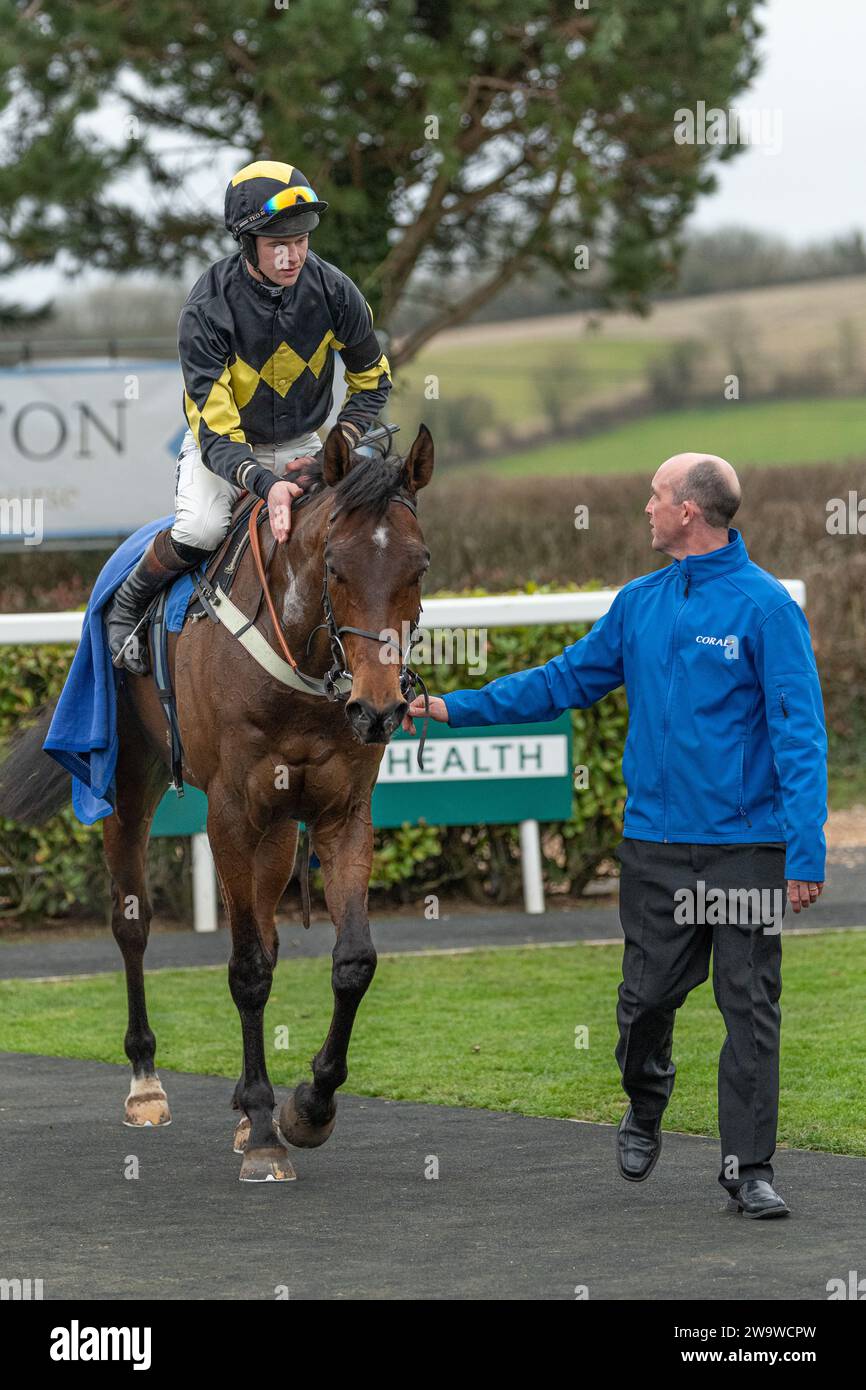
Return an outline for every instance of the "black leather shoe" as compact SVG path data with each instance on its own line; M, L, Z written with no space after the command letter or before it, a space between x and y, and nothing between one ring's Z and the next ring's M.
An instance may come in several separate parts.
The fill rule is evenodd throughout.
M749 1218L758 1219L790 1215L790 1209L768 1180L751 1179L745 1181L731 1196L727 1210L734 1210Z
M620 1173L626 1180L634 1182L644 1181L651 1173L658 1159L661 1148L661 1120L645 1121L637 1119L630 1105L619 1126L617 1134L617 1156Z

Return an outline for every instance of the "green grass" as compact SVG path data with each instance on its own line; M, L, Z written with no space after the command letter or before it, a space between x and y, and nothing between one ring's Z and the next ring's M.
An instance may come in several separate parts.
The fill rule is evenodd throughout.
M866 398L860 397L761 403L730 402L713 409L691 409L657 415L584 439L547 445L471 467L504 476L531 474L548 476L562 474L652 473L664 459L675 453L692 450L720 454L738 467L749 465L828 463L866 456Z
M621 947L576 945L563 948L502 950L433 957L382 956L372 989L362 1005L350 1053L349 1091L360 1094L600 1121L618 1121L625 1104L613 1055L616 1038L615 1011ZM785 940L781 1143L859 1155L866 1154L864 995L866 991L866 934L833 932ZM9 1050L124 1062L125 992L119 976L55 982L2 981L2 1047ZM154 972L149 981L149 1008L161 1067L237 1078L240 1062L240 1027L222 970ZM325 960L299 960L279 965L266 1018L271 1080L285 1087L307 1073L308 1061L325 1036L330 1015L329 963ZM716 1063L724 1032L708 984L693 993L678 1018L674 1056L680 1073L666 1122L670 1128L704 1134L716 1134ZM288 1024L290 1048L275 1050L274 1029ZM575 1048L576 1026L589 1026L589 1048Z
M578 341L560 338L545 340L505 340L478 346L436 348L435 343L400 371L388 411L395 421L414 434L419 418L424 419L425 378L430 375L438 377L440 399L451 399L476 394L488 398L497 423L517 424L540 418L545 414L534 383L537 376L551 371L571 371L574 403L591 403L599 394L643 379L647 362L669 350L664 341L634 341L599 338Z

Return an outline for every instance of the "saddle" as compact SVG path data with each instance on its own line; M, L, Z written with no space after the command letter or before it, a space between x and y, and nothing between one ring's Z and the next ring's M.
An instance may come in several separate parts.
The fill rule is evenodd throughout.
M168 634L166 611L171 585L161 591L155 600L149 624L149 638L152 675L168 726L171 762L172 788L180 798L184 795L182 768L183 752L168 653ZM219 584L226 593L230 591L241 556L250 542L249 519L257 499L253 494L244 493L234 507L228 532L219 546L205 563L204 577L209 584ZM200 577L197 572L193 580L196 591L187 608L184 622L205 616L206 611L200 586ZM251 621L255 622L262 602L263 592ZM256 520L259 526L265 514L262 507Z

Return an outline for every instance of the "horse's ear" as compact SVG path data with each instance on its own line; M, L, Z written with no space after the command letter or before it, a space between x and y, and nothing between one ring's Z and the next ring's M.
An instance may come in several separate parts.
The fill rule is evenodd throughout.
M404 462L404 473L407 485L414 493L429 484L434 466L434 449L432 435L424 423L419 426L419 431Z
M324 447L323 468L323 475L325 483L333 488L349 471L352 461L352 450L341 428L334 426L329 433Z

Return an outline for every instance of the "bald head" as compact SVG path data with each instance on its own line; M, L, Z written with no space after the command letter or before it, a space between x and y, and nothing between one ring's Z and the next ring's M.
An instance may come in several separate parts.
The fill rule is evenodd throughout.
M720 456L690 452L685 452L671 457L662 464L657 472L654 482L671 491L671 501L678 506L687 501L692 501L699 509L707 526L713 529L727 528L740 506L741 490L735 469Z
M705 553L728 543L728 527L740 504L741 492L735 469L726 461L715 455L687 452L672 456L661 465L652 480L652 495L645 509L651 520L653 549L665 552L678 559L689 554Z

